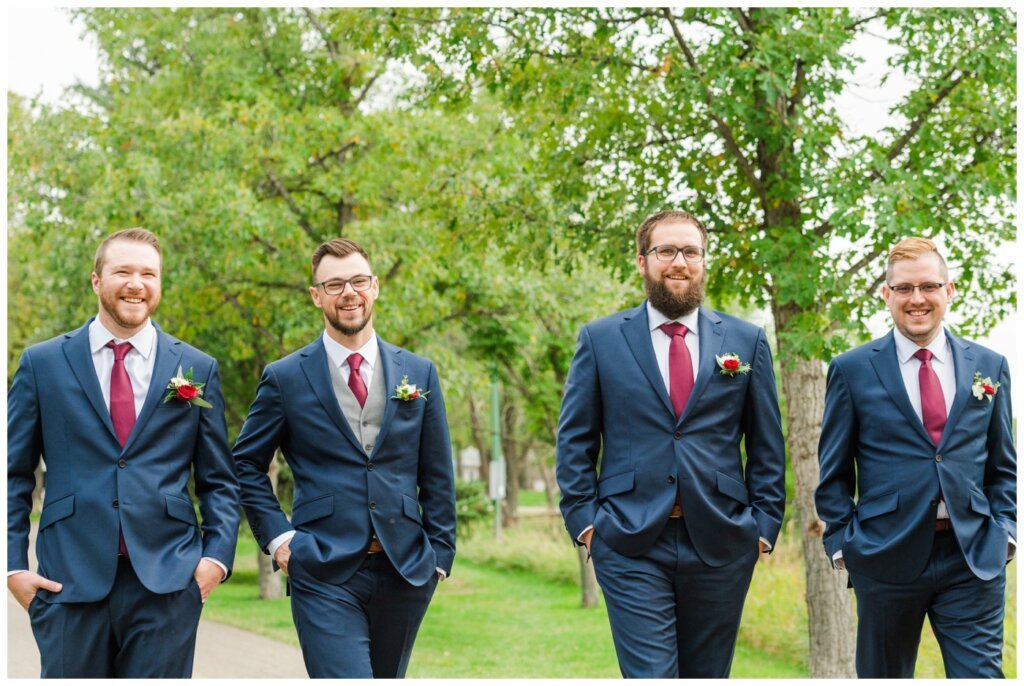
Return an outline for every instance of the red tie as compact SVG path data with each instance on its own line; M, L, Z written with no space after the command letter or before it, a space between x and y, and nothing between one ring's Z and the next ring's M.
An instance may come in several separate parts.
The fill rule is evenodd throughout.
M671 339L669 354L669 385L671 402L677 418L681 417L693 387L694 382L692 362L689 351L685 343L685 337L688 331L687 326L674 322L667 322L660 327Z
M947 419L945 402L941 386L938 377L931 365L932 351L925 349L919 349L914 356L921 361L919 372L919 384L920 388L922 417L923 423L933 442L937 446L941 439Z
M361 407L364 407L367 394L367 390L364 382L359 372L359 369L364 358L359 353L354 353L347 358L350 369L350 373L348 381L348 385Z
M114 354L114 362L111 373L110 386L110 407L111 419L119 442L123 448L135 424L136 419L134 397L130 378L126 370L124 360L126 355L132 348L132 344L127 342L118 345L112 340L105 345L112 349ZM119 529L119 553L126 556L127 552L123 534Z

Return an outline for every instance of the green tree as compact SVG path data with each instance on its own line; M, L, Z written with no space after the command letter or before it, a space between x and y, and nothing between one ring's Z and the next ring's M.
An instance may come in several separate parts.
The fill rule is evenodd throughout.
M616 269L628 270L631 231L647 213L678 204L704 218L710 227L711 294L741 296L773 313L806 566L812 677L853 676L852 606L843 575L832 573L821 549L822 526L813 505L824 381L823 360L867 336L865 321L876 309L885 252L899 238L912 234L944 238L950 263L964 294L962 334L979 334L1015 309L1013 277L998 248L1014 235L1016 13L1008 9L587 8L394 11L398 20L421 38L415 62L430 79L424 93L455 107L469 107L480 98L502 100L520 135L530 137L539 155L524 161L538 183L554 188L553 201L564 210L552 229L573 246L570 255L593 257ZM890 111L896 123L868 135L856 133L837 113L836 98L850 87L858 61L856 41L871 31L890 46L889 76L906 78L911 86ZM508 230L529 233L528 220Z

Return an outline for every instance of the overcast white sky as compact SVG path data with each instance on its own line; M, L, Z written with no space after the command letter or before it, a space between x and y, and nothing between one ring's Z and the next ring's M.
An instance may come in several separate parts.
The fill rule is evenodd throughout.
M81 23L73 23L65 9L37 5L30 7L7 7L7 89L28 96L40 95L49 103L60 103L63 89L77 81L92 85L98 83L98 65L96 44L90 37L83 38ZM879 86L880 77L885 73L885 58L889 49L884 41L868 36L853 48L867 59L854 80L861 85L851 88L837 103L849 125L856 131L865 133L883 127L890 121L887 111L898 99L906 84L892 78L885 86ZM1021 319L1019 311L1016 319L1000 323L990 335L979 341L1008 356L1011 364L1011 371L1019 377L1013 395L1015 405L1020 406L1024 385L1020 378L1022 371L1018 363L1021 358L1017 346ZM880 302L880 314L869 322L873 334L881 334L892 324ZM1018 301L1022 301L1020 273L1018 266ZM1019 264L1019 238L1017 245L1012 248Z

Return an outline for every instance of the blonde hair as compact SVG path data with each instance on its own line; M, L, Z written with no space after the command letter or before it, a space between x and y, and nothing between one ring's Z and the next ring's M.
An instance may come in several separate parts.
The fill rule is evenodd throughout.
M922 237L908 237L898 242L889 252L887 260L886 277L887 281L892 279L894 263L899 261L914 260L927 253L934 253L938 258L943 279L948 280L948 269L945 261L932 241Z

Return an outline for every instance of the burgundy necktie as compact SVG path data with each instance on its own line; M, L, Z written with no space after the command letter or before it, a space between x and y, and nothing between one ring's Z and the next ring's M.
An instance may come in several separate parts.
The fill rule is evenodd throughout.
M686 326L675 322L667 322L660 327L671 339L669 351L669 385L671 402L677 418L681 417L693 387L694 382L692 362L689 351L685 342L685 336L688 330Z
M932 351L925 349L919 349L914 356L921 361L919 372L919 381L923 424L936 446L940 442L947 419L945 402L941 386L937 375L931 365Z
M367 394L367 390L364 382L359 372L359 369L364 358L359 353L352 353L347 360L350 367L350 373L348 381L348 385L361 407L365 405Z
M132 344L127 342L118 345L112 340L105 345L112 349L114 354L114 362L111 373L110 386L110 408L111 418L118 440L122 447L125 445L136 421L134 397L131 381L125 367L124 358L132 348ZM123 534L119 529L119 554L128 555Z

